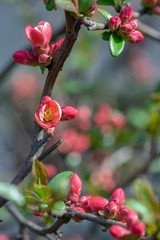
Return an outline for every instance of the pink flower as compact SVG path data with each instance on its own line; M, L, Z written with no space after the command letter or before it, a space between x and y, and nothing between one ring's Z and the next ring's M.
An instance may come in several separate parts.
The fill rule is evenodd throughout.
M107 218L114 218L116 216L118 209L117 204L116 206L115 202L112 201L108 202L109 203L105 206L104 210L104 213Z
M134 15L134 12L132 8L128 5L126 5L126 7L121 9L119 16L123 23L131 23L129 22L133 19Z
M133 225L131 229L132 235L136 237L140 237L144 236L145 232L145 227L144 223L140 222L141 223L137 223Z
M38 60L36 56L34 54L27 51L16 51L13 55L13 57L15 61L16 62L20 64L35 66L39 65L38 64Z
M88 199L93 198L89 195L85 195L83 196L79 199L79 203L82 204L88 200Z
M110 233L112 237L117 238L121 238L128 235L131 235L131 232L125 228L121 226L117 225L114 225L110 227Z
M80 207L77 207L73 208L83 213L86 213L84 209ZM73 217L72 219L77 222L81 222L82 220L81 219L77 217Z
M139 22L139 20L135 19L134 19L130 22L130 26L131 25L133 29L137 29Z
M51 97L45 96L42 100L40 105L38 107L38 111L40 112L35 112L35 119L39 124L42 128L46 128L47 129L55 127L59 122L61 118L62 112L62 111L58 103L50 98Z
M96 197L92 197L88 199L79 206L81 207L87 212L97 212L104 209L108 202L108 200L104 198L99 196L94 196Z
M54 59L56 57L58 53L62 43L63 43L64 39L62 39L60 40L54 44L50 45L50 54Z
M113 31L117 30L121 24L121 19L117 16L113 16L115 17L110 18L108 25L110 30Z
M121 128L125 126L126 124L126 119L124 115L120 113L113 113L111 116L111 123L114 127Z
M65 121L63 120L69 120L73 119L77 116L78 112L78 110L70 106L68 106L60 108L62 109L62 115L61 120Z
M160 6L158 6L160 5L156 6L152 9L152 13L156 15L160 15Z
M114 201L115 203L118 207L122 206L125 201L125 196L124 191L120 188L117 189L112 193L110 201Z
M127 217L127 213L129 212L129 208L124 206L122 206L118 211L116 217L117 221L126 222L127 220L126 221Z
M135 224L138 223L139 219L137 212L131 210L129 211L128 212L126 216L127 225L129 229Z
M144 0L145 5L148 7L153 7L157 4L158 0Z
M51 25L46 21L42 21L35 27L29 25L26 27L25 32L27 39L36 47L46 47L50 41L51 40L52 32Z
M82 187L82 182L79 176L75 173L74 173L70 180L70 187L68 196L67 200L72 202L73 203L78 202Z
M144 37L143 36L141 32L136 30L133 30L127 38L125 38L125 41L129 43L138 43L142 41Z
M46 54L42 54L38 57L38 61L41 65L46 66L50 65L51 63L52 58L48 55Z
M57 173L57 168L52 164L48 164L44 165L44 166L47 173L47 175L49 178L53 178Z

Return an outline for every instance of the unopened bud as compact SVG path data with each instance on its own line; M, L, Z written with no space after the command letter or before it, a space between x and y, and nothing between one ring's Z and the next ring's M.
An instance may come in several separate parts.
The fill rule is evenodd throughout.
M104 209L105 205L106 206L108 202L108 200L104 198L99 196L94 196L96 197L93 197L89 199L82 204L80 206L85 209L86 212L97 212Z
M145 6L151 8L155 6L156 5L158 0L144 0L143 2Z
M38 59L38 61L41 65L46 66L50 65L52 59L49 55L45 54L41 54Z
M117 204L116 206L115 202L112 201L108 202L109 203L105 206L104 210L104 213L107 218L114 218L116 216L118 209Z
M134 12L132 8L128 5L126 5L126 7L121 9L119 16L122 22L125 23L131 23L129 22L133 19L134 15Z
M130 22L130 26L131 25L133 29L137 29L139 22L139 20L135 19L134 19Z
M129 43L138 43L142 41L144 37L143 36L141 32L136 30L133 30L127 38L125 38L125 41Z
M70 106L68 106L60 108L62 109L62 115L61 119L62 121L66 120L70 120L74 119L77 115L78 114L78 110Z
M108 25L110 30L113 31L117 30L121 24L121 19L117 16L113 16L115 17L110 18Z
M118 211L116 217L116 219L117 221L126 222L127 214L129 210L128 208L124 206L125 207L121 207Z
M83 213L86 213L84 209L80 207L77 207L73 208ZM82 219L77 217L73 217L72 219L77 222L81 222L82 220Z
M123 227L118 225L112 225L110 228L110 233L112 237L117 238L121 238L127 235L131 235L130 231Z
M69 193L67 199L67 200L72 202L73 203L78 202L82 187L82 182L79 176L75 173L74 173L70 180L70 186Z
M136 224L137 222L138 224L139 218L137 212L133 211L129 211L126 216L127 225L129 229L133 226L132 225Z
M133 235L137 237L141 237L144 236L145 232L145 227L144 223L140 222L141 223L137 223L133 225L131 231Z
M59 41L54 44L50 45L50 54L54 59L56 57L60 49L62 42L63 44L64 39L60 39Z
M115 203L118 207L122 206L125 201L125 196L124 191L120 188L117 189L112 193L110 201L114 201Z
M156 15L160 15L160 5L157 5L159 6L155 6L152 10L152 13Z
M125 23L124 24L120 26L119 33L122 35L128 35L132 32L133 28L131 25L132 24Z
M34 54L27 51L16 51L13 55L13 57L15 61L16 62L20 64L35 66L39 65L38 64L37 58Z

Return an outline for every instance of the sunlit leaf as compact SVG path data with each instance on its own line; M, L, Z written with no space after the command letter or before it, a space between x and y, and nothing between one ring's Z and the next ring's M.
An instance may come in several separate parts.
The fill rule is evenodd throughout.
M83 12L89 8L95 1L96 0L79 0L79 12Z
M52 190L49 186L43 185L34 184L33 188L34 188L35 193L39 196L44 200L47 200L51 198L53 194L52 195Z
M109 48L112 56L115 57L119 56L122 52L124 48L125 44L125 42L121 37L114 33L112 34L111 35L109 39Z
M56 201L52 208L52 214L56 216L61 216L65 211L65 206L64 202L60 201L57 202Z
M36 159L33 163L32 168L32 174L35 179L36 183L40 185L47 185L47 173L43 164L37 160Z
M108 23L110 18L114 17L110 14L110 13L103 9L98 9L98 10L103 16L107 22Z
M72 2L71 0L55 0L56 5L57 5L62 8L66 10L67 11L68 11L72 12L77 13L77 11L76 7Z

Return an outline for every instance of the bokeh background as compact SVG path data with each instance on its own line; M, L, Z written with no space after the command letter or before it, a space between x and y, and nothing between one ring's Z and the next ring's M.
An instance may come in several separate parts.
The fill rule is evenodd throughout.
M71 54L64 65L63 70L59 75L54 89L52 93L52 98L58 101L61 106L70 105L79 109L78 118L67 123L62 121L57 127L53 138L48 146L62 137L64 141L59 149L46 158L44 163L54 165L49 167L51 177L57 173L66 170L71 170L79 174L83 181L83 194L100 195L108 198L115 188L119 186L123 187L128 199L135 199L134 181L139 177L148 179L153 185L158 197L160 193L158 186L160 167L160 161L158 157L151 159L150 150L153 143L159 147L159 113L160 47L160 43L146 36L140 44L126 44L125 49L119 57L115 58L111 57L108 47L108 43L101 39L101 31L88 32L83 26L79 36ZM64 12L60 9L50 12L46 11L42 0L0 0L0 23L1 27L0 42L1 49L0 60L0 164L0 181L11 181L23 164L30 150L34 129L34 113L37 108L47 73L47 69L42 76L39 67L36 68L13 64L12 54L18 50L27 50L31 45L26 38L24 30L27 25L34 25L43 20L49 21L52 26L54 41L54 34L59 29L64 29ZM68 240L99 239L106 239L107 233L102 232L102 227L85 221L79 224L72 221L67 225L63 227L64 234L62 239ZM0 233L6 233L11 237L15 237L18 227L16 223L3 208L0 212L0 219L5 220L0 226ZM142 16L141 21L160 30L159 16ZM132 6L135 11L141 9L141 0L131 0ZM100 22L104 21L102 16L96 12L95 20ZM136 200L128 202L132 208L137 204ZM140 206L142 219L147 212ZM39 221L31 212L27 217ZM113 8L107 7L106 10L114 14ZM64 38L63 32L56 40ZM29 233L32 239L37 237Z

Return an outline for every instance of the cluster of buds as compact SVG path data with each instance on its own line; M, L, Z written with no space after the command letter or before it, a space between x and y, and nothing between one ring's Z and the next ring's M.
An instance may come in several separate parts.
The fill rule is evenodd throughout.
M51 39L52 33L51 25L47 22L46 21L42 21L35 27L29 25L26 27L25 32L27 38L32 44L32 52L24 51L16 51L13 55L14 60L18 63L21 64L34 66L41 65L44 67L46 67L50 65L52 61L54 61L59 51L61 45L63 41L63 39L60 40L56 43L49 46L49 43Z
M132 8L128 5L126 5L126 7L121 9L119 16L115 16L111 18L110 19L108 24L111 32L115 32L115 33L123 38L126 42L131 43L138 43L142 41L143 40L143 36L142 33L136 30L138 26L139 22L139 20L134 19L134 12Z
M60 145L58 149L62 154L66 154L76 152L81 153L89 149L91 143L90 142L90 138L85 134L80 134L75 130L70 128L64 131L63 140L64 140L63 144Z
M103 103L105 104L100 105L99 108L94 117L94 120L95 124L99 126L102 132L105 132L102 130L105 130L109 132L114 128L122 128L124 127L126 123L126 119L124 115L122 113L114 111L113 110L109 104Z
M41 103L38 107L38 113L36 110L35 115L35 119L41 127L45 129L47 133L51 134L52 133L54 132L55 128L55 127L59 122L60 121L70 120L76 117L77 113L77 109L74 108L70 106L63 107L61 108L59 104L55 101L50 98L49 96L46 96L42 98Z
M75 172L70 180L70 187L68 196L67 201L71 201L72 207L81 212L84 213L88 212L89 213L98 212L103 210L104 214L104 217L112 219L114 218L118 221L125 223L127 228L118 225L114 225L110 227L110 232L112 236L118 238L122 238L126 236L132 236L138 238L144 236L145 230L145 225L141 222L139 222L138 214L135 211L131 210L123 205L125 201L125 196L124 191L120 188L117 189L113 192L109 201L106 198L98 196L93 197L88 195L83 195L85 196L80 197L82 186L82 182L78 175ZM78 222L82 220L80 219L76 217L72 219Z
M156 15L160 15L160 0L143 0L142 3L143 7L150 9L151 9L151 12Z

